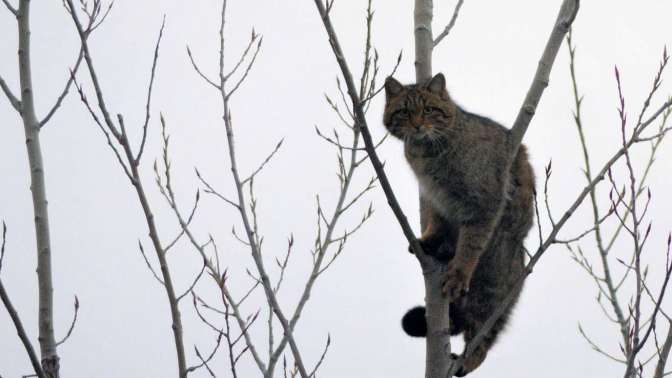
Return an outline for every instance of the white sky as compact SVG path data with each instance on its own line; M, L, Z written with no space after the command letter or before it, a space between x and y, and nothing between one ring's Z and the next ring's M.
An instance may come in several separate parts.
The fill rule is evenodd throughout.
M71 318L73 294L81 300L80 317L72 338L60 350L63 377L174 377L176 367L167 300L137 251L138 237L147 245L146 229L136 196L77 97L72 94L42 134L52 229L57 338L64 334ZM287 236L293 232L298 242L281 300L289 313L308 274L315 231L315 196L318 192L329 210L338 190L335 151L314 134L316 124L326 131L339 124L322 97L324 92L336 97L337 67L312 1L230 1L227 37L231 65L246 42L252 26L265 37L263 48L247 83L232 102L242 172L250 172L283 136L284 147L256 182L268 266L284 251ZM123 114L136 137L144 115L144 99L154 42L164 13L168 16L155 90L152 127L143 172L164 240L170 239L178 227L152 183L151 161L159 154L158 111L165 113L172 137L174 175L185 208L198 185L192 171L195 165L226 193L232 193L218 95L201 82L188 63L185 47L188 43L205 72L216 72L219 1L117 1L108 20L91 39L92 51L111 111ZM317 361L329 333L333 341L320 375L325 378L420 377L424 364L424 342L405 337L398 322L408 308L422 302L422 279L416 260L406 252L406 243L378 187L340 225L355 225L370 200L377 211L372 220L350 241L344 254L319 281L295 333L309 365ZM545 256L529 279L509 328L474 377L564 377L568 374L608 378L622 373L617 365L594 352L578 333L578 321L606 350L618 354L617 329L605 319L595 301L594 284L561 247L556 247ZM527 90L561 1L523 0L512 2L467 0L454 32L436 49L433 68L446 74L451 95L466 108L510 125ZM622 1L584 1L575 26L580 86L585 98L583 114L595 167L600 165L618 145L614 64L621 70L630 118L635 118L650 86L665 44L672 42L669 26L672 3L660 0ZM5 99L0 100L0 217L9 224L8 249L1 276L37 347L35 254L28 171L22 124ZM558 215L582 189L581 156L571 115L573 103L569 81L567 50L563 45L546 92L526 138L537 173L553 158L552 205ZM62 87L78 48L74 29L59 2L32 1L33 72L38 112L44 114ZM412 1L375 1L374 38L385 75L402 49L405 57L396 78L407 83L413 80ZM241 227L235 212L208 197L195 225L201 237L211 232L219 241L235 292L242 296L249 282L244 270L253 266L248 254L230 235L231 226ZM654 221L649 253L660 256L672 219L668 197L670 149L664 144L650 179L654 201L649 217ZM334 7L334 23L355 74L361 64L365 1L339 0ZM379 149L396 192L412 224L417 225L417 186L403 158L400 142L390 140ZM29 373L28 361L4 308L0 313L0 375L10 378ZM18 87L15 22L3 8L0 13L0 73L14 89ZM215 338L197 319L187 300L181 305L189 361L194 364L193 344L206 351ZM169 255L178 288L187 287L200 261L186 244ZM449 19L455 1L436 1L435 29L440 30ZM382 97L376 99L367 118L373 131L381 136ZM592 221L584 207L563 235L572 237ZM373 172L367 164L360 171L354 188L362 187ZM198 288L203 296L217 301L212 285L205 279ZM241 376L258 376L249 358L242 363ZM259 292L245 307L251 313L264 304ZM264 319L253 332L263 351ZM672 88L665 82L654 104L658 104ZM213 364L227 377L223 353ZM597 257L589 238L582 244L588 256ZM660 259L650 267L654 280L661 268ZM616 248L617 253L628 253L626 238ZM528 242L532 248L538 239L532 234Z

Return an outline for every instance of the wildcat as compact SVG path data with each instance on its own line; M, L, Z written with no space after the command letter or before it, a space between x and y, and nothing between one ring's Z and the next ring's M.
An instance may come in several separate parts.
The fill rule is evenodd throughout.
M447 265L443 291L450 301L450 335L463 334L467 343L476 335L486 320L512 290L523 272L525 255L523 242L532 225L534 214L533 204L535 180L525 147L521 146L508 170L510 159L509 130L492 120L467 112L454 103L446 90L445 77L440 73L425 83L405 86L390 76L385 83L386 101L383 122L389 132L404 142L405 156L419 182L422 204L421 209L426 225L419 240L424 251ZM474 352L466 358L458 376L464 376L480 366L507 321L520 293L519 289L514 300ZM427 332L424 307L418 307L409 311L404 317L402 324L405 331L412 336L425 337Z

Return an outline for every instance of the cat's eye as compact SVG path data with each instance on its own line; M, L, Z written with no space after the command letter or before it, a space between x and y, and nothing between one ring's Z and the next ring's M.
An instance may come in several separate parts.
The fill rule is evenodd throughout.
M398 111L397 110L396 114L401 117L408 117L409 113L407 109L402 109Z
M426 115L428 115L434 112L435 110L435 108L431 107L424 107L423 112Z

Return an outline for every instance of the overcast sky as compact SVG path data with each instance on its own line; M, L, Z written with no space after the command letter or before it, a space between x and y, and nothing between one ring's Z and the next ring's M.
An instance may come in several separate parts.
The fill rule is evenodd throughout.
M73 336L60 350L63 377L175 377L176 368L167 299L137 251L138 239L148 243L144 219L132 188L77 97L72 94L42 134L52 232L56 335L63 336L72 316L73 295L78 295L82 306ZM312 0L229 0L229 17L226 29L230 66L247 41L252 27L264 36L264 45L249 79L232 101L241 170L249 173L284 136L286 144L256 182L267 264L284 251L287 237L293 232L297 246L280 299L287 313L293 308L310 269L310 250L315 234L315 194L319 194L328 210L333 207L338 190L336 151L314 134L315 124L327 130L340 125L324 100L324 93L337 97L335 78L339 72ZM198 185L192 169L195 165L226 193L233 193L218 96L192 70L184 47L188 44L205 72L216 73L220 1L211 0L117 1L108 20L91 38L92 52L111 112L123 114L134 136L139 136L153 47L164 13L167 24L157 75L149 145L143 170L163 239L170 240L178 227L153 184L151 161L160 154L158 112L165 114L171 136L175 184L186 207ZM405 337L398 322L406 309L423 302L422 276L378 187L341 224L340 231L357 223L370 201L376 210L373 219L349 242L344 253L317 284L295 334L309 365L316 363L329 333L333 341L319 376L327 378L420 377L424 367L424 341ZM562 247L551 248L530 277L507 330L474 377L516 377L617 376L623 369L593 351L578 333L578 321L609 352L618 353L617 329L605 319L595 300L594 284ZM462 107L510 126L525 95L561 1L466 1L454 31L434 52L434 70L446 74L450 94ZM619 143L614 64L620 68L630 119L634 118L649 89L665 45L672 42L669 24L672 3L663 0L619 1L584 1L575 25L579 85L584 96L584 121L595 166L600 166ZM37 347L35 243L23 125L4 97L0 101L0 216L10 227L2 278ZM525 139L538 177L552 158L551 205L559 215L583 187L581 152L573 121L567 50L563 45L541 104ZM79 49L73 26L59 1L32 1L33 76L38 113L43 115L59 93ZM373 41L380 54L382 74L389 72L400 49L405 55L396 77L403 82L413 81L412 1L376 0ZM229 235L233 225L240 230L240 220L233 210L207 197L194 225L201 238L212 232L219 242L234 291L241 297L250 282L244 270L253 266L248 252ZM654 220L650 253L659 257L672 222L669 175L672 152L665 143L650 178L654 201L649 216ZM417 185L403 157L401 143L390 139L379 149L394 189L412 224L418 229ZM362 57L365 1L339 0L334 7L334 23L354 72L358 75ZM4 308L0 312L0 375L14 378L30 372L30 365ZM18 88L16 24L4 7L0 11L0 73L12 88ZM215 338L197 319L189 302L181 305L189 361L194 364L193 344L206 351ZM187 287L200 262L194 251L184 243L169 256L179 290ZM383 97L377 97L367 118L374 134L381 137ZM435 30L441 30L450 17L455 1L436 1ZM583 207L563 235L573 236L592 222ZM374 172L365 164L356 177L355 188L363 187ZM197 288L202 295L216 302L213 285L205 279ZM265 305L260 291L244 309L250 314ZM241 377L259 376L248 357L242 362ZM264 322L252 331L264 351ZM590 258L598 258L590 238L581 244ZM223 353L213 364L226 377L226 360ZM672 91L667 81L654 101L656 105ZM623 238L615 251L627 255L630 244ZM532 249L538 239L532 234L527 242ZM91 89L86 75L79 74L87 89ZM661 264L651 266L654 280Z

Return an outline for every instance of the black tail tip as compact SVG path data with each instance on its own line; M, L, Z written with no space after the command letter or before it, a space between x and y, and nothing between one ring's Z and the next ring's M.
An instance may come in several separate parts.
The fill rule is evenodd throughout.
M403 316L402 321L402 327L406 334L413 337L426 337L427 333L427 325L425 315L425 307L419 306L411 309Z

